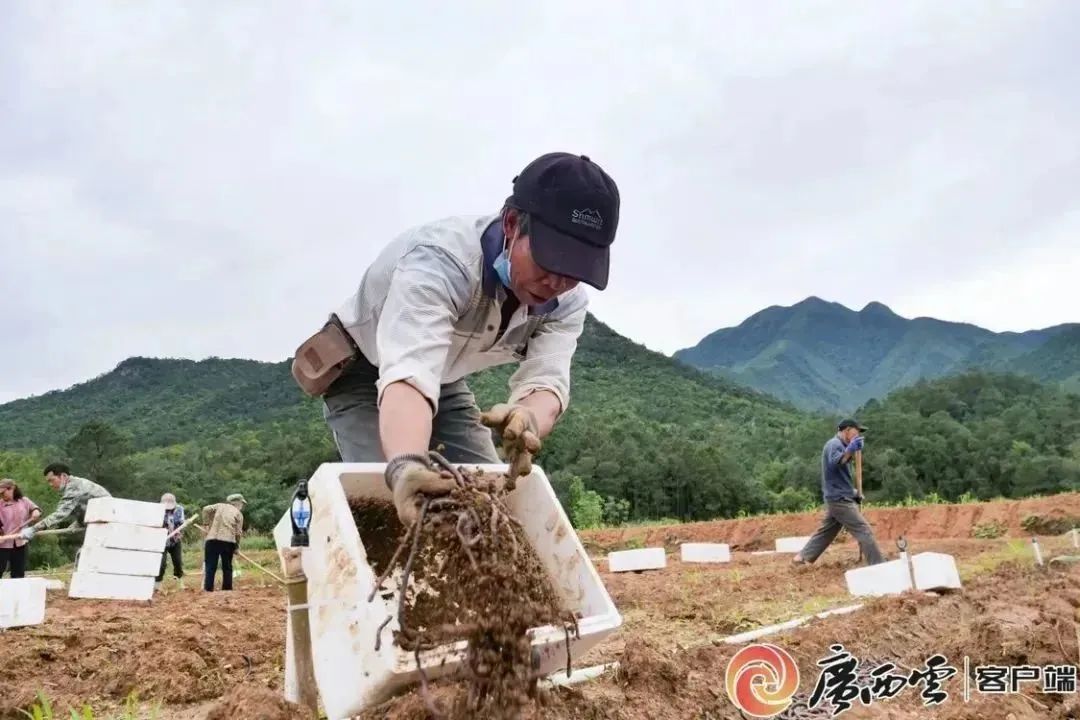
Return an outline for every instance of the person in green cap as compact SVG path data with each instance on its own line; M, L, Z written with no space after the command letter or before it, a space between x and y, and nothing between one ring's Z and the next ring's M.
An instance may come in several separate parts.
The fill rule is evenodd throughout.
M229 495L224 503L211 504L202 509L202 517L206 524L206 538L204 546L204 591L213 592L219 561L223 572L221 590L232 590L232 561L243 532L243 510L247 503L242 494L235 493Z

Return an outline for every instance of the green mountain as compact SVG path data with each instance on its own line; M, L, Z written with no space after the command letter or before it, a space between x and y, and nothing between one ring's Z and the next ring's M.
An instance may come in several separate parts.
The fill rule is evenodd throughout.
M122 361L113 371L65 389L0 405L0 448L10 449L39 447L62 442L86 422L101 421L132 434L134 447L142 449L208 438L225 431L280 420L308 418L315 412L314 406L293 383L288 362L268 363L249 360L212 358L201 361L136 357Z
M1020 333L996 333L970 324L947 322L931 318L904 319L881 303L871 303L858 312L839 304L812 297L790 307L773 306L755 314L736 327L721 329L706 336L696 346L677 351L674 358L722 377L762 390L808 411L849 412L872 398L882 398L898 387L971 369L1013 370L1013 363L1032 354L1062 332L1079 326L1062 326ZM1049 367L1051 359L1027 361L1031 368ZM1040 373L1038 379L1054 379Z
M1065 390L1080 393L1080 326L1073 326L1063 330L1049 339L1039 347L1007 363L1004 368L1048 382L1058 382Z

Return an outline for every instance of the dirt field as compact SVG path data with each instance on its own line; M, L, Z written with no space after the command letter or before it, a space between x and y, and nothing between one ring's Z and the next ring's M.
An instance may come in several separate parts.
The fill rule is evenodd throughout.
M998 523L1009 537L1030 536L1031 532L1023 524L1026 517L1035 518L1034 529L1040 533L1056 534L1062 531L1059 526L1080 526L1080 493L1068 493L1042 498L1033 498L1025 500L933 505L909 508L868 508L865 514L875 529L878 538L894 539L902 535L911 538L971 538L975 528ZM778 537L811 535L820 522L820 513L813 512L674 525L662 525L582 532L582 540L596 551L618 549L632 545L677 547L680 542L724 542L739 550L773 550L773 540Z
M932 550L953 554L960 566L964 589L938 598L920 594L868 601L859 612L816 619L803 627L764 639L791 653L802 674L797 699L807 700L832 643L840 643L864 663L892 661L906 674L939 652L960 672L944 684L950 697L935 709L921 706L921 685L864 707L857 703L843 718L1061 718L1077 716L1076 693L1046 694L1037 683L1028 684L1021 694L963 696L963 662L966 654L973 672L976 664L1079 664L1077 623L1080 600L1080 566L1035 567L1029 538L972 539L972 527L995 517L1021 536L1024 516L1058 517L1080 512L1080 496L1072 495L1026 503L1001 503L1002 507L937 507L883 511L871 515L883 549L895 558L894 534L908 534L912 552ZM143 718L158 703L160 720L289 719L305 716L282 702L285 590L248 574L234 592L206 594L197 589L169 590L148 604L69 600L60 592L50 592L46 624L0 634L5 670L0 701L0 720L22 719L40 690L52 700L59 719L88 702L99 720L120 712L126 699L136 693ZM843 572L857 564L857 548L849 542L831 547L814 567L794 568L787 555L754 555L736 551L730 564L684 565L673 555L664 571L610 574L599 550L593 560L625 621L621 629L585 657L574 658L574 668L619 661L618 669L595 681L547 693L547 704L533 715L539 718L740 718L724 687L727 664L739 647L720 642L720 637L857 602L847 594ZM808 534L817 518L811 515L633 530L583 533L591 547L623 543L627 534L643 533L646 541L715 540L750 547L770 545L777 535ZM424 701L414 693L365 713L365 718L427 718ZM1040 537L1045 560L1074 551L1066 535ZM929 538L929 517L941 519L946 539ZM458 689L449 684L435 688L435 696L446 704ZM820 707L810 713L792 709L780 717L827 717Z

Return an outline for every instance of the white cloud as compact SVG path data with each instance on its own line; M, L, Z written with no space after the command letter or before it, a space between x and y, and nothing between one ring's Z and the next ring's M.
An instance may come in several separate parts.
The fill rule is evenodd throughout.
M6 3L0 11L0 157L0 275L8 295L1 307L0 401L71 384L108 369L128 355L284 357L354 286L380 246L406 227L445 214L495 211L509 190L511 177L531 158L552 148L585 152L606 166L620 184L624 203L609 290L591 294L597 316L636 340L668 353L772 304L789 304L813 293L857 308L874 299L907 310L1009 330L1076 319L1080 293L1060 270L1075 228L1080 169L1079 108L1069 73L1079 55L1069 34L1080 11L1067 1L1023 8L973 1L950 3L820 3L795 6L701 3L410 4L401 8L337 2L300 12L292 5Z

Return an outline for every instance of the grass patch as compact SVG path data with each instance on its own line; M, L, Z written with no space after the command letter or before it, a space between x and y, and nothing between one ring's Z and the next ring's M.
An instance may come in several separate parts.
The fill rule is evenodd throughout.
M994 539L1003 536L1007 531L1007 525L998 521L989 521L991 522L981 523L974 526L971 533L973 537L981 539Z
M1001 549L985 552L970 560L958 562L958 570L962 583L981 574L991 573L1003 564L1012 562L1035 565L1034 554L1030 541L1022 539L1009 539L1003 543ZM1044 557L1046 552L1044 548Z
M40 690L37 695L37 701L27 710L22 711L23 715L30 720L157 720L160 712L160 704L156 703L148 710L140 710L140 705L137 694L133 692L125 700L124 705L119 714L96 714L89 704L83 704L80 710L71 710L69 715L65 716L55 712L51 700Z
M770 600L745 604L723 615L717 617L716 627L730 627L735 634L789 621L796 618L815 614L832 608L852 604L852 598L848 595L822 595L809 598L789 598Z

